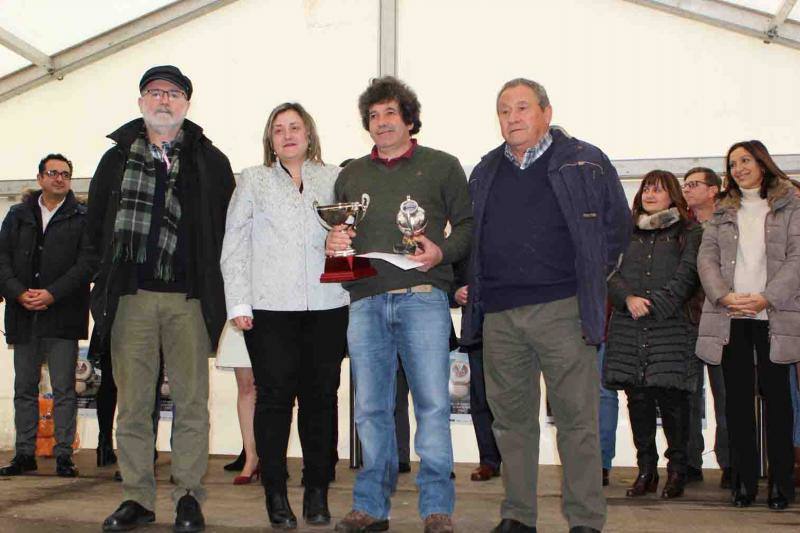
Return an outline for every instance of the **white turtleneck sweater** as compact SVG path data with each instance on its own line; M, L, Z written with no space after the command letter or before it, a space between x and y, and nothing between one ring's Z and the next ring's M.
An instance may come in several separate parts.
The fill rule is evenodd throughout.
M767 259L766 254L765 229L766 217L770 210L767 200L760 197L758 188L756 189L741 189L742 194L741 205L737 214L737 223L739 232L736 263L734 274L734 292L739 293L763 293L766 287L767 277ZM769 320L765 309L753 317L758 320Z

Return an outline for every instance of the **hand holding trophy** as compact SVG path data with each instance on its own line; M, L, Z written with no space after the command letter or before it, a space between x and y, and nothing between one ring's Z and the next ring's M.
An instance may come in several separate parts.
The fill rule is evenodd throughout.
M401 203L396 219L396 223L403 236L401 243L394 245L394 252L409 255L414 255L417 249L418 245L414 238L419 235L423 234L427 223L427 218L424 210L411 196L407 196L406 200Z
M377 275L377 271L370 264L369 259L356 256L356 251L349 245L346 249L334 251L333 256L326 258L325 269L320 278L320 282L338 282L349 281ZM349 202L326 205L319 205L316 201L312 203L323 227L330 231L336 226L343 225L355 229L365 216L370 200L369 194L363 193L360 202Z

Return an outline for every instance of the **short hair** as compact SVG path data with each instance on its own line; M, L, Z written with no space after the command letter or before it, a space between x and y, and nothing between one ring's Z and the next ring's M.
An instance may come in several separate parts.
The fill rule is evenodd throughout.
M371 107L376 104L393 101L397 101L400 106L403 122L408 125L412 125L410 132L412 136L421 130L420 110L421 106L416 94L411 88L400 80L392 76L385 76L380 78L373 78L365 91L359 96L358 105L364 129L369 131L369 112Z
M268 118L264 131L263 137L264 159L264 165L268 167L277 161L277 156L275 152L271 137L271 132L275 121L279 115L287 111L295 111L301 118L307 131L308 137L308 146L306 154L306 159L320 163L323 163L321 156L321 147L319 138L314 120L301 104L294 102L286 102L279 105L272 110Z
M642 204L642 195L645 187L658 184L670 195L671 207L677 208L681 218L684 222L690 220L689 209L676 176L671 172L663 170L654 170L649 172L643 177L638 190L634 198L631 210L634 226L642 214L646 214Z
M687 171L684 176L684 182L691 174L698 173L703 174L703 179L707 186L716 186L720 191L722 188L722 181L718 174L713 170L707 167L694 167Z
M535 81L525 78L520 77L507 81L501 88L497 95L496 102L496 107L498 106L501 95L508 89L520 86L525 86L531 89L536 96L541 110L544 110L551 105L546 90L543 85Z
M779 179L789 179L787 175L779 168L770 155L765 145L760 140L750 140L734 143L728 150L725 159L725 168L728 179L725 194L729 195L732 193L741 197L742 194L739 186L733 178L731 173L730 162L731 153L738 148L743 148L754 158L761 169L763 176L762 182L759 191L761 198L767 198L767 191L773 187Z
M40 175L44 173L47 162L51 160L58 160L66 163L70 170L70 174L74 173L73 172L73 166L72 162L63 155L59 153L50 153L40 160L38 167L38 174Z

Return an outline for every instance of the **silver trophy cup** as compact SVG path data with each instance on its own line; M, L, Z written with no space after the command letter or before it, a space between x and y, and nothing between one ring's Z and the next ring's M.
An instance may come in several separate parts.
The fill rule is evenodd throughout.
M427 223L427 218L424 210L418 203L409 196L407 196L406 200L401 203L396 218L396 224L403 236L401 243L394 245L395 253L414 254L418 246L413 237L423 234Z
M334 226L343 224L355 228L362 221L366 214L371 199L367 193L362 194L361 202L347 202L328 205L321 205L315 200L313 204L321 223L326 229L331 230ZM355 255L356 251L352 247L348 247L347 249L334 252L334 257L347 257Z

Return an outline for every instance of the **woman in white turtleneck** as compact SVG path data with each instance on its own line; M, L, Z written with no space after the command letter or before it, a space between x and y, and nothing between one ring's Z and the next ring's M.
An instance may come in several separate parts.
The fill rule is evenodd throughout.
M696 350L698 357L712 364L722 364L727 398L726 412L731 452L733 504L738 507L750 506L755 500L758 474L754 396L757 385L767 405L766 423L769 462L768 507L776 510L785 509L794 499L792 425L793 420L789 384L789 364L800 359L800 204L786 175L778 168L760 141L746 141L734 144L728 151L726 159L728 184L720 199L717 210L705 230L698 257L698 272L707 297L703 310Z

